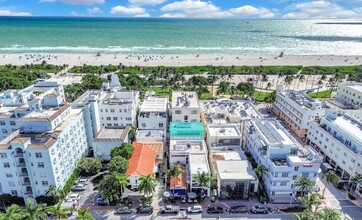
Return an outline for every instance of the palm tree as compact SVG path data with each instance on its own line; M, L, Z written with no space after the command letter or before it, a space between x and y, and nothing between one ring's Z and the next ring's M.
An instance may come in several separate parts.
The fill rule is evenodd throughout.
M50 216L55 217L59 219L66 218L67 218L69 212L73 211L73 209L71 208L62 208L62 205L63 201L60 201L57 205L51 206L47 208L47 211L52 215Z
M166 192L167 186L167 181L170 174L170 170L169 169L163 168L162 170L162 174L165 178L165 184L164 189Z
M301 177L295 182L295 186L299 187L300 191L302 192L302 196L304 196L305 192L307 192L311 191L314 185L314 183L307 177L301 176L303 177Z
M299 86L300 82L304 82L302 81L306 78L305 77L303 74L300 74L298 79L300 80L298 80L297 89L299 89Z
M118 183L122 190L122 195L124 192L124 186L125 188L128 184L128 178L126 174L119 174L115 176L117 177L116 178L118 182Z
M228 92L229 91L230 83L228 82L220 82L217 92L217 94L224 94Z
M357 174L351 178L351 180L350 185L351 183L350 193L353 193L356 189L359 184L361 184L362 180L362 176L361 174Z
M264 174L266 174L268 171L268 169L263 165L260 164L253 170L259 179L261 180Z
M198 174L194 177L198 185L200 185L202 189L202 195L204 192L204 186L210 185L209 184L211 180L211 178L209 174L204 172L204 170L202 173L198 172Z
M337 175L331 170L329 170L329 171L321 176L321 179L324 180L325 180L325 187L324 187L322 196L324 197L326 188L327 188L327 184L328 186L331 182L333 185L337 184L337 183L339 179Z
M66 195L65 194L63 191L64 190L59 189L54 186L49 186L49 188L45 191L45 195L48 196L50 196L56 199L57 201L61 199L64 199Z
M306 195L308 196L299 197L299 199L302 203L309 211L313 212L313 206L317 206L316 207L314 211L314 212L317 211L318 207L321 203L320 196L318 193L314 192L311 192Z
M317 84L318 84L317 92L317 96L316 94L317 98L318 98L319 91L321 87L322 84L323 86L323 84L322 80L319 80Z
M174 178L178 180L179 180L179 175L184 172L180 167L179 164L173 164L169 170L169 174L170 178ZM173 196L174 194L175 188L175 184L173 187ZM176 185L176 182L175 183Z
M138 190L142 192L145 196L152 195L155 191L156 183L155 185L156 180L153 178L152 174L148 174L150 175L140 177L140 183L138 187Z
M88 208L84 209L78 209L77 212L77 219L84 220L93 220L92 214L89 212Z
M305 209L301 214L293 213L292 214L293 217L297 220L312 220L314 217L316 215L309 210Z
M11 206L6 209L5 213L1 213L0 216L0 220L18 220L23 218L24 217L24 213L23 212L19 207L18 205L14 204L11 205Z
M328 207L324 208L318 212L317 213L317 219L324 220L341 220L342 218L340 213L332 208L326 208Z
M44 204L35 205L29 201L28 201L24 210L24 220L43 220L47 219L47 217L44 211L46 207Z

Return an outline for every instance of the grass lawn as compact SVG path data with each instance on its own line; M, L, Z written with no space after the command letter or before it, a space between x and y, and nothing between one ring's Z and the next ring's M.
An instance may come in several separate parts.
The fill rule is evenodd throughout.
M256 101L262 102L263 100L264 102L264 99L269 93L270 92L256 91L255 91L253 95L253 99Z
M325 91L321 91L318 93L316 92L310 93L307 95L313 98L330 98L331 96L332 90L326 90Z

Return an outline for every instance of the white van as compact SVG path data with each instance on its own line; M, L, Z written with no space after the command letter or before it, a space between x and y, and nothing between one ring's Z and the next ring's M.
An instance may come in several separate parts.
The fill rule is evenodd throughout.
M190 213L202 213L202 207L199 205L195 205L191 207L188 207L187 212Z

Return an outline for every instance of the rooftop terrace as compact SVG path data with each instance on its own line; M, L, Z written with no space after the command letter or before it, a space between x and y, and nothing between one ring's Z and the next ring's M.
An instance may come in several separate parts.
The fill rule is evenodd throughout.
M236 137L241 136L241 134L237 126L235 125L208 125L207 129L208 129L210 136L219 136L229 137L233 136Z
M187 92L177 91L173 91L172 94L172 107L184 107L199 108L198 100L197 95L195 92Z
M207 153L206 145L204 141L205 140L170 140L170 151L176 152L180 152L199 153Z
M321 108L321 102L310 97L303 91L297 90L285 90L287 91L282 91L281 94L288 97L300 106L303 107L310 109L314 109L316 106L320 106Z
M168 99L167 97L146 97L140 109L140 114L144 113L145 112L162 112L166 113L167 109Z

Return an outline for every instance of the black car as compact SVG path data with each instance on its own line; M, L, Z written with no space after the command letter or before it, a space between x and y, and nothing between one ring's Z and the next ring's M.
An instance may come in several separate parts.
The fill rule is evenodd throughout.
M223 212L223 208L221 207L210 207L207 209L207 213L212 214L222 214Z
M231 213L246 213L248 212L248 208L245 206L232 206L232 208L231 206L229 210L230 212Z
M145 206L138 207L136 211L137 214L152 214L153 212L153 207L149 205L143 205Z
M128 207L121 207L117 209L114 213L115 214L131 214L133 212L132 209L131 209Z

